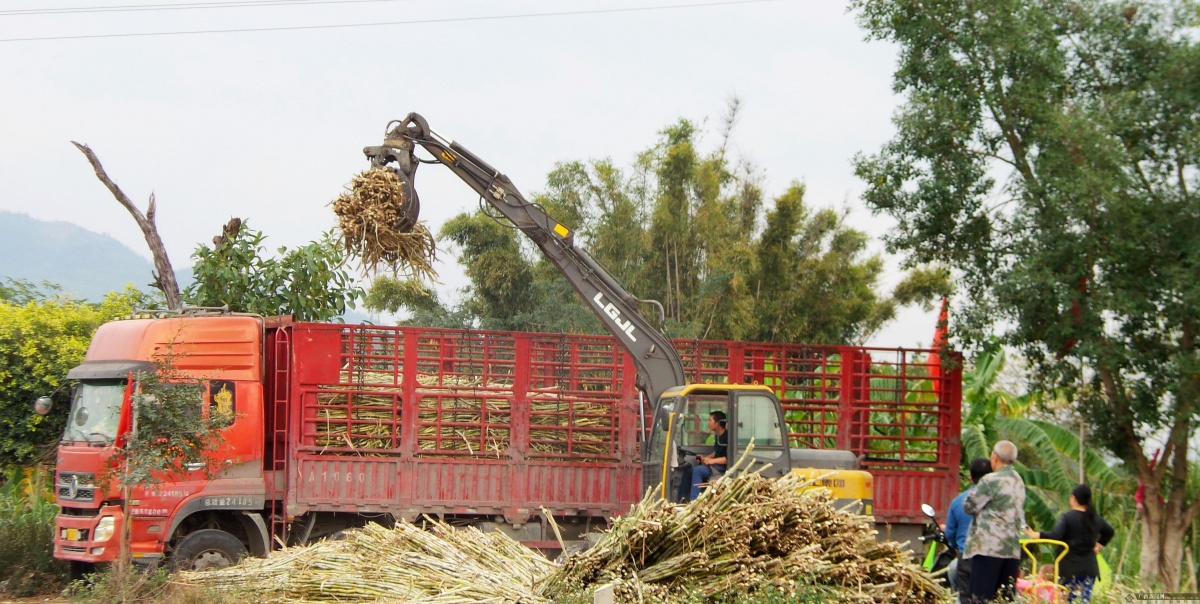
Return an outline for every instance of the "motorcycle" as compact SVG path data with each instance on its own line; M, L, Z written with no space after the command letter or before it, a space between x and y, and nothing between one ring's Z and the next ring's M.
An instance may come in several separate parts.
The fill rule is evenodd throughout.
M935 510L928 504L922 504L921 508L923 513L930 518L925 527L923 535L919 537L920 541L928 544L925 556L921 566L928 572L938 577L939 582L948 589L953 589L947 570L950 564L955 561L957 553L948 540L945 533L937 521Z

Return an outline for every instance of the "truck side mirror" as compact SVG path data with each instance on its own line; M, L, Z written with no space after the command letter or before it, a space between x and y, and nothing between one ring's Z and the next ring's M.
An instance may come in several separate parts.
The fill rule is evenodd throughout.
M37 398L34 404L34 411L36 414L44 416L48 414L52 408L53 404L51 397L47 396L43 396L38 398Z

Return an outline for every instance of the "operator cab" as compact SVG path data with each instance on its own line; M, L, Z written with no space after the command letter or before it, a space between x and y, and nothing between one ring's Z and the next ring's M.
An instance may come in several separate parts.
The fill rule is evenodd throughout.
M708 418L715 411L724 412L727 418L726 428L728 439L727 465L731 467L743 456L748 445L753 441L753 450L749 456L755 468L766 465L761 474L769 478L780 477L791 470L785 422L781 407L773 392L765 386L717 384L700 384L671 388L663 394L654 417L647 443L647 461L643 466L643 489L655 488L663 498L676 502L679 482L691 479L690 473L697 455L711 455L714 448L714 433L709 429Z

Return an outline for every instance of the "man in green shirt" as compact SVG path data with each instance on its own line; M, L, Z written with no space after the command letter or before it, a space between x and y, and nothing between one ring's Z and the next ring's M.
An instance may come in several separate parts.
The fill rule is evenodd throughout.
M1012 601L1015 595L1015 585L1021 553L1020 540L1024 523L1025 484L1012 466L1017 458L1017 448L1012 442L1005 440L996 443L989 459L994 472L982 477L963 502L963 510L974 518L968 533L964 556L971 559L970 602L991 602L999 596L1002 601Z

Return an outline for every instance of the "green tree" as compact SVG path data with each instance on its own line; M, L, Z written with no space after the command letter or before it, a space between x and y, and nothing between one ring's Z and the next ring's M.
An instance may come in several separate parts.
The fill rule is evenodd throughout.
M415 279L401 279L385 275L374 279L363 304L368 310L389 312L394 314L404 310L411 316L402 323L432 327L455 328L466 328L472 326L472 317L460 307L452 308L448 307L441 302L436 291L423 281Z
M884 269L883 259L868 252L868 236L847 226L844 214L831 210L812 211L805 206L803 185L794 184L774 202L763 227L764 194L752 165L730 161L727 151L739 108L735 100L722 122L716 147L706 150L702 125L682 119L661 131L655 144L638 154L630 169L617 168L611 160L560 162L547 177L546 188L530 200L574 232L575 244L586 251L635 297L658 301L662 307L645 306L639 309L654 324L661 318L671 336L847 344L863 341L892 317L898 304L924 302L949 290L946 270L914 270L891 297L880 293L878 281ZM470 323L487 328L566 332L599 332L603 327L555 269L527 239L484 208L472 214L461 214L445 224L439 236L458 248L458 259L471 281L465 302L454 310L438 305L431 315L427 296L412 297L394 282L377 282L382 287L370 297L372 308L407 308L413 318L436 323L448 316L473 317Z
M357 284L349 269L343 247L332 233L325 233L319 240L292 250L282 246L277 249L278 258L269 257L264 247L265 235L248 227L247 222L235 219L214 242L214 248L199 245L193 254L194 283L182 294L186 303L195 306L217 307L228 305L231 311L273 315L293 315L298 321L327 321L342 315L364 292Z
M533 266L522 253L519 232L481 210L473 214L460 214L443 225L440 236L458 246L460 251L458 261L464 267L471 282L464 305L466 309L481 320L481 326L486 329L518 329L517 316L527 311L535 301L532 292Z
M24 305L30 302L49 298L60 293L62 289L57 285L44 281L39 284L23 279L16 279L4 278L0 286L0 302L6 302L17 305Z
M900 222L888 243L914 263L940 262L955 270L963 297L954 335L964 342L980 342L996 330L1034 364L1038 390L1060 390L1076 401L1094 439L1123 461L1147 486L1146 508L1142 518L1141 574L1173 588L1179 585L1183 538L1200 511L1197 485L1188 480L1188 444L1200 412L1200 289L1195 275L1200 274L1200 169L1200 46L1182 30L1191 3L1177 1L1132 5L1099 0L1060 3L1025 0L966 1L856 0L851 4L870 36L898 44L901 53L894 86L906 99L896 118L897 135L876 154L856 158L856 172L867 182L866 203ZM1149 439L1165 440L1164 457L1153 467L1147 454Z
M120 489L125 517L130 517L136 490L167 482L182 480L197 466L209 480L222 468L216 452L224 441L221 430L233 422L232 408L222 408L219 393L210 391L203 376L183 371L175 363L182 356L174 351L173 341L164 348L153 357L154 371L136 372L129 396L129 424L118 426L113 453L104 471L98 478L104 490L114 486ZM130 561L131 523L123 523L120 539L121 548L113 572L122 584L129 580Z
M54 296L44 297L39 293L28 293L32 297L19 304L0 299L0 457L5 463L26 464L34 462L62 436L69 405L57 404L48 416L33 414L33 401L40 396L51 394L62 385L68 370L82 361L93 333L99 325L119 316L128 316L146 297L131 287L120 293L109 294L100 305Z
M131 489L184 478L188 473L187 465L197 463L203 463L210 477L219 469L219 461L211 455L223 442L219 431L232 423L233 417L214 403L205 409L206 391L203 377L187 374L177 368L175 362L179 357L169 349L154 360L155 371L136 374L137 387L132 397L132 423L112 461L121 469L117 482L128 493Z

